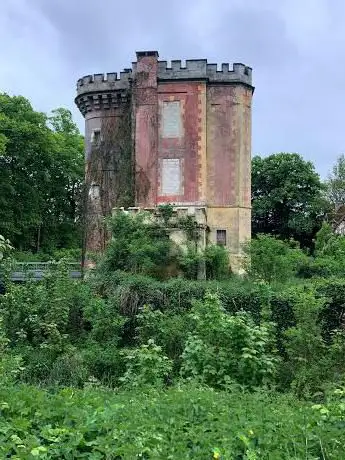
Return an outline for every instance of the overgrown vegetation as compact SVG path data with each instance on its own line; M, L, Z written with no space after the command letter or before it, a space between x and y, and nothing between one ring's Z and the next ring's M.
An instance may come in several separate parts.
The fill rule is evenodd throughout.
M212 279L204 281L191 280L180 277L160 279L155 269L165 264L161 254L153 250L153 243L163 243L165 257L172 257L168 239L161 229L136 219L121 213L113 219L114 240L93 274L83 281L70 280L63 259L45 277L42 282L28 281L21 285L8 283L6 295L0 297L1 332L0 337L1 404L3 429L1 441L2 454L20 458L80 458L92 455L96 458L125 458L129 456L151 458L239 458L342 458L344 452L341 427L343 398L345 336L343 328L343 303L345 283L339 276L343 262L340 251L344 237L334 235L325 225L316 237L314 257L306 254L291 240L287 243L263 235L246 248L252 256L250 270L245 278ZM327 277L309 268L332 259ZM3 254L8 255L11 248L3 241ZM136 442L129 442L128 432L135 433ZM122 238L121 224L126 227L126 240ZM141 257L133 258L138 247ZM45 386L41 390L26 385ZM65 423L66 410L71 423ZM267 257L269 262L263 267L262 261Z
M18 386L0 389L1 413L0 452L2 458L49 459L134 459L138 458L155 459L219 459L284 460L314 458L339 460L344 457L345 433L343 427L343 393L334 395L322 404L312 405L297 401L290 395L274 395L263 392L248 393L235 388L228 392L216 392L206 388L182 387L165 391L159 390L123 391L118 393L103 389L65 389L49 393L33 387Z
M69 278L67 261L79 260L80 136L69 113L59 108L50 119L33 111L26 99L0 96L0 143L2 218L0 222L0 324L0 454L4 458L183 459L345 459L344 419L345 287L345 236L335 234L326 216L340 220L338 204L343 204L344 160L342 156L326 184L322 184L312 165L293 153L253 159L253 240L243 247L245 275L240 278L230 272L227 252L221 246L200 247L201 228L191 216L177 217L171 205L159 206L155 220L145 213L131 215L120 211L107 221L112 237L103 256L82 281ZM14 258L18 261L56 260L40 282L28 279L22 284L11 283L8 275ZM183 232L184 245L175 245L169 237L172 232ZM124 201L131 194L124 189ZM19 218L16 228L14 216Z

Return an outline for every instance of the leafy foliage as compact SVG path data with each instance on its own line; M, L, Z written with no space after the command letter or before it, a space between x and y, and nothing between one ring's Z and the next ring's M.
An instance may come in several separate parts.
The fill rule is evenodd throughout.
M323 186L318 175L315 171L312 163L304 161L299 154L279 153L264 158L254 157L252 163L252 225L253 233L268 233L276 235L284 239L292 238L300 242L302 246L311 247L313 237L320 227L323 219L328 209L328 205L323 196Z
M323 333L322 314L326 299L322 297L316 297L315 292L304 288L295 290L291 295L294 297L293 310L296 322L294 326L286 330L285 348L287 356L285 363L292 387L298 395L306 396L322 390L322 386L327 382L333 382L335 383L341 379L345 370L342 357L345 350L345 335L343 330L339 329L334 329L329 337L328 344L326 341Z
M22 363L22 358L18 355L11 353L8 346L9 340L6 336L4 331L2 319L0 317L0 380L2 385L9 384L13 384L16 380L17 375L23 370Z
M159 209L161 219L157 219L148 213L142 212L132 215L122 211L118 212L109 219L109 225L112 234L112 238L97 269L101 277L112 272L121 271L133 274L146 275L160 279L166 279L173 276L184 276L188 279L198 279L200 270L206 266L206 274L208 279L223 279L229 277L229 261L226 249L210 245L204 250L199 249L196 244L198 238L199 230L194 220L189 217L171 223L172 208L167 205L163 205ZM185 232L187 239L186 247L182 250L173 243L169 236L169 230L172 226Z
M143 344L139 348L123 350L123 353L125 357L126 369L124 376L120 378L124 385L135 387L143 387L149 385L156 387L162 386L172 369L172 363L166 356L162 354L162 348L154 343L154 339L149 339L147 344Z
M186 377L190 377L215 387L222 387L234 383L255 387L266 381L272 380L277 362L272 350L273 343L269 325L255 325L251 317L242 311L234 315L228 315L222 308L216 295L207 294L204 302L195 302L191 312L193 323L192 331L189 335L182 356L182 363L181 374Z
M336 163L332 168L332 172L329 176L326 182L326 190L328 198L334 207L342 205L345 205L345 158L344 154L339 156Z
M65 109L57 109L49 120L45 114L34 111L28 100L21 96L10 96L6 94L0 94L0 213L0 233L9 238L17 249L34 250L43 248L79 245L79 237L76 222L78 215L78 204L81 182L83 175L83 140L71 118L71 113ZM49 122L54 129L48 128Z
M109 392L103 389L90 389L82 391L74 389L65 389L58 392L48 392L32 387L0 387L1 430L0 435L0 457L55 459L85 458L96 459L118 458L183 459L225 459L229 458L254 459L324 458L337 460L345 457L345 437L342 420L341 397L337 396L320 408L316 405L302 403L288 395L261 392L250 394L234 389L229 393L190 387L183 387L166 391Z
M0 237L0 262L13 248L9 240L4 238L1 234Z
M263 234L259 234L246 245L245 250L246 256L245 263L245 267L248 274L255 279L262 280L269 282L285 282L296 277L302 266L307 263L307 256L299 247L298 243L292 240L286 243L273 236Z
M115 214L109 221L109 223L113 236L109 244L103 260L100 266L100 272L106 272L120 270L138 274L146 274L160 277L166 266L171 258L172 244L164 227L157 222L147 222L150 216L145 213L139 213L133 216L120 211Z

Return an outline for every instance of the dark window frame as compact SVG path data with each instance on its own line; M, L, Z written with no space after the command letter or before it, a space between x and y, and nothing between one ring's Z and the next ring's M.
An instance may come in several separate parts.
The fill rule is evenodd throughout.
M217 229L216 232L216 244L219 246L226 246L227 244L227 237L226 230L224 229Z

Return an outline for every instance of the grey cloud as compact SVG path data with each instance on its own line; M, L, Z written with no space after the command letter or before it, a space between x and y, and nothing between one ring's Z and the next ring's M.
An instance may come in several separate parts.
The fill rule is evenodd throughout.
M230 10L227 16L222 16L217 32L220 38L219 45L222 52L226 51L237 60L241 60L247 62L257 70L264 73L268 73L280 68L285 68L291 63L296 55L297 50L295 45L290 42L286 34L286 30L284 22L277 12L267 9L247 9L244 5Z
M76 79L83 75L95 72L118 71L128 66L135 57L135 51L142 49L157 49L162 59L208 58L212 62L240 61L253 67L255 90L253 105L253 153L268 154L278 151L296 151L314 162L319 172L325 176L338 155L344 152L345 137L343 128L345 64L345 34L342 22L345 10L342 0L315 0L311 9L306 3L295 0L246 0L172 0L168 2L157 0L123 2L112 0L104 0L98 4L92 0L15 0L21 7L6 9L14 0L2 0L7 17L2 38L6 36L6 27L17 31L9 41L9 50L3 49L5 53L5 67L0 68L0 83L11 90L11 77L20 74L21 78L13 79L13 91L18 92L21 79L23 93L37 105L37 109L46 111L60 104L69 105L82 126L82 120L73 103ZM36 68L20 67L20 59L15 59L22 45L16 38L19 33L25 38L25 32L32 39L26 51L39 56L45 69ZM33 24L28 30L29 14L45 24L44 29Z
M183 10L184 1L166 2L163 9L160 2L155 0L131 2L117 2L110 0L104 0L97 5L93 0L85 0L81 2L34 0L34 4L48 18L50 22L59 32L64 55L73 69L79 69L89 72L106 70L117 70L116 65L127 66L135 56L136 50L150 47L161 50L165 48L181 47L187 47L192 38L183 29L183 25L180 20L179 11Z

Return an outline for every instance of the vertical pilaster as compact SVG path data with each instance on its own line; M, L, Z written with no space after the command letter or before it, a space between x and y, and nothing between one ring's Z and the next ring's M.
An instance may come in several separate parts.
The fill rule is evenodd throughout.
M137 52L137 62L133 85L134 97L135 137L135 173L136 205L144 207L152 207L156 205L157 199L157 181L158 159L158 98L157 89L158 53L154 51L152 52Z
M206 83L203 83L198 86L198 200L202 202L206 202L207 196L207 151L206 146L207 140L206 103Z

